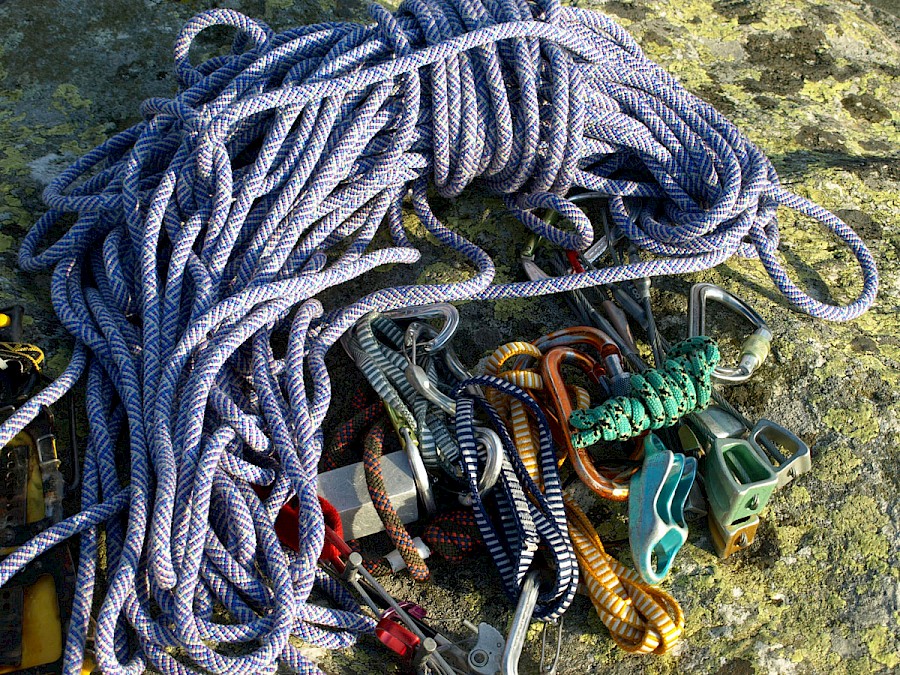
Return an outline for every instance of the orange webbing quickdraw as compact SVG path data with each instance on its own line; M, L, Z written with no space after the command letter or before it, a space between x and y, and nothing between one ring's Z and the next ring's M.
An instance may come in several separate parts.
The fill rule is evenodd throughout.
M568 528L585 586L599 617L608 628L615 642L628 652L664 654L675 645L683 631L684 615L677 601L667 593L643 583L637 574L606 553L598 534L586 516L570 497L564 495ZM521 405L521 419L517 414L516 405L509 405L509 421L517 449L532 478L538 480L536 448L530 417ZM550 378L544 377L541 384L558 394L567 391L558 375L560 363L553 362L561 359L570 349L555 347L541 358L541 366L544 370L544 360L550 355L552 374ZM504 361L518 354L534 355L528 348L514 348L511 344L497 350L488 364L498 372ZM590 405L587 392L579 387L575 391L575 408L582 409ZM571 399L566 395L567 406L572 406ZM568 421L568 414L561 418Z
M584 582L596 611L618 645L629 652L664 654L677 643L684 629L684 615L677 601L659 588L644 584L636 573L605 552L599 536L587 517L570 496L564 496L569 531Z

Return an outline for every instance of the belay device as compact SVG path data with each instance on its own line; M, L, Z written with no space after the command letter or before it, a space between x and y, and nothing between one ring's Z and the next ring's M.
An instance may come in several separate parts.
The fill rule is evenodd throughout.
M0 589L0 673L44 673L61 671L63 650L63 622L70 613L74 587L74 570L68 548L61 544L41 555ZM66 487L57 452L53 417L49 408L43 407L35 419L0 450L0 559L63 517L62 501ZM26 400L42 377L43 352L37 347L22 341L23 307L16 306L0 311L0 419L4 419Z

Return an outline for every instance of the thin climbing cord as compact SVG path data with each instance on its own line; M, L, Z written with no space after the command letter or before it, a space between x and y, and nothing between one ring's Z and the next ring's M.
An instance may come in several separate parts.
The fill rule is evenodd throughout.
M662 369L649 369L641 374L630 374L631 395L611 398L594 408L572 411L569 421L576 429L571 436L573 446L582 448L601 441L628 440L647 430L654 430L673 425L690 412L703 409L709 404L712 394L711 374L720 361L719 349L715 342L707 336L699 336L676 343L669 351Z
M413 540L392 504L385 484L381 466L385 436L384 419L374 425L365 438L363 458L367 486L370 497L392 543L400 554L412 578L418 581L427 581L430 576L429 569L419 553Z
M442 301L542 294L655 275L696 271L718 264L733 254L759 258L776 285L799 310L834 321L855 318L872 304L878 287L874 261L860 239L835 216L781 188L771 164L735 127L648 60L627 32L602 14L562 6L555 0L408 0L395 14L373 6L373 24L329 23L276 32L230 9L205 11L186 24L174 45L178 95L144 101L141 122L102 143L60 174L44 191L48 209L23 240L18 260L24 271L52 269L51 298L61 322L76 339L71 363L62 376L0 425L0 445L9 441L38 411L84 380L90 426L80 513L0 562L0 580L5 580L53 541L82 533L76 598L64 653L67 674L80 668L98 576L101 535L105 542L105 590L96 619L95 650L103 672L130 675L151 666L164 672L271 673L280 665L305 673L317 668L288 638L340 648L374 627L315 565L325 537L315 478L323 442L321 426L333 394L324 354L352 324L369 312ZM429 187L456 196L476 180L501 195L528 228L566 249L583 249L594 239L590 220L562 196L575 187L607 193L613 218L630 239L658 256L639 263L529 283L493 285L495 266L487 252L440 223L429 206ZM860 297L843 308L819 303L793 285L778 261L775 210L781 204L818 220L848 245L863 269ZM387 263L413 264L421 257L403 230L406 197L428 234L471 261L475 274L460 283L382 288L327 312L315 297ZM220 24L238 31L232 53L192 66L189 50L199 32ZM299 552L288 555L274 534L273 521L283 503L295 495L299 501ZM531 211L557 210L571 229L551 227ZM307 602L314 585L334 597L333 610ZM387 231L392 245L374 248L378 232ZM225 608L228 624L214 620L213 611ZM42 250L50 232L67 231ZM118 481L127 456L127 485ZM252 486L270 488L261 499Z

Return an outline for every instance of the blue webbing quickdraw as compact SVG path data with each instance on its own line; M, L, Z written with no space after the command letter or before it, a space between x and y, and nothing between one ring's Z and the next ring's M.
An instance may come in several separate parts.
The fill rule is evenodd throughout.
M560 617L571 603L578 586L578 569L566 522L561 481L558 472L555 450L548 422L542 411L526 392L501 378L484 375L475 377L460 384L455 393L457 403L455 424L464 470L472 491L474 512L484 541L499 571L504 591L513 603L517 601L523 580L531 568L539 545L543 545L543 553L553 562L553 583L539 593L533 617L553 621ZM543 490L532 479L517 452L513 440L501 418L487 401L467 392L468 387L491 388L521 401L534 416L538 431L540 468ZM501 516L499 528L494 525L482 497L478 493L477 484L480 471L475 432L475 413L476 405L485 412L502 441L504 452L500 479L492 490Z

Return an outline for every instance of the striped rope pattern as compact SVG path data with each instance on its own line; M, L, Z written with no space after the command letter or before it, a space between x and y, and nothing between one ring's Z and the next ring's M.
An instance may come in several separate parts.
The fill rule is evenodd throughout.
M635 571L626 567L606 552L596 531L585 514L570 497L565 498L568 525L576 556L591 600L600 618L607 627L616 643L628 652L664 654L677 643L684 629L684 615L677 601L659 588L644 583Z
M76 599L65 650L65 672L78 672L94 598L99 536L106 535L108 579L97 617L96 654L104 673L130 674L152 667L164 672L274 672L278 664L306 673L317 669L288 639L293 634L326 648L344 647L372 623L340 607L326 610L307 601L314 584L334 593L336 586L315 570L324 535L315 477L332 387L323 357L344 331L369 312L442 301L546 294L640 277L705 270L734 254L759 258L780 291L800 310L830 320L851 320L871 306L878 288L874 260L858 236L833 215L782 188L769 161L731 123L648 60L624 29L600 13L561 6L557 0L408 0L395 14L373 6L371 26L335 22L278 32L229 9L209 10L186 23L174 46L178 95L144 101L141 122L101 143L62 172L44 191L48 210L23 239L18 261L25 272L52 269L51 294L55 311L75 340L72 361L61 377L0 425L0 445L9 441L45 405L85 378L90 425L81 515L60 524L54 536L83 534ZM485 251L441 223L429 208L429 184L443 195L457 195L476 179L507 198L509 206L533 232L567 249L583 249L594 239L590 221L562 195L575 186L608 194L613 219L630 240L657 255L651 260L535 282L492 285L496 266ZM858 299L841 308L808 298L788 277L778 259L777 206L785 205L821 222L847 244L860 263L864 281ZM314 296L388 263L412 264L420 259L403 228L404 200L408 197L426 232L470 261L476 273L461 283L382 288L327 313ZM218 24L238 29L233 52L193 66L188 55L198 33ZM280 505L295 494L300 501L299 552L289 559L272 531ZM128 486L120 484L116 469L120 439L129 446ZM571 227L565 231L536 218L532 208L556 210ZM28 560L20 554L0 562L0 579L7 579ZM280 327L290 332L283 358L270 343ZM226 607L233 623L212 622L213 606ZM71 221L63 236L41 250L45 238ZM381 229L392 243L382 249L370 246ZM240 643L238 650L218 650L217 642ZM263 500L252 485L272 488Z

